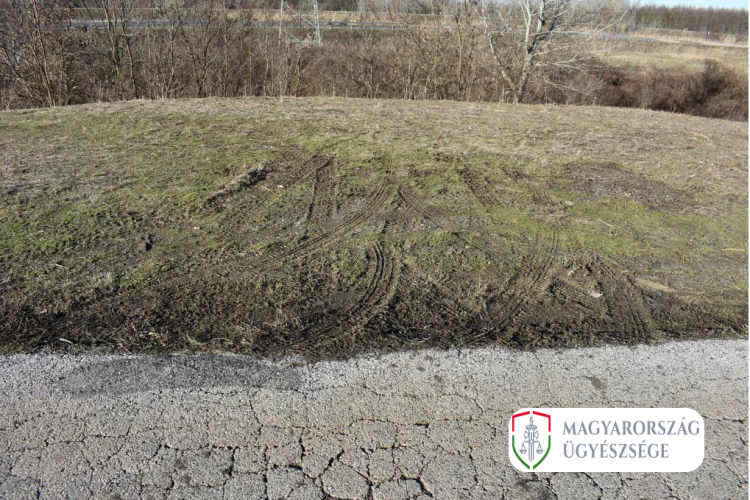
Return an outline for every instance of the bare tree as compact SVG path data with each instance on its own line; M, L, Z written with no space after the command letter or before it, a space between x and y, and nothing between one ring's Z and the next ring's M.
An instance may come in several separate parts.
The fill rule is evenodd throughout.
M217 50L215 40L221 35L215 25L224 18L222 10L227 10L223 2L219 3L219 0L206 0L189 9L175 9L179 19L180 33L185 46L190 64L193 81L197 97L204 97L209 94L209 88L220 68L220 55Z
M623 0L509 0L498 2L487 0L478 0L477 8L490 50L498 66L503 81L507 86L514 102L523 102L533 72L539 72L541 79L549 84L555 84L548 78L549 72L556 70L574 71L587 69L597 56L621 44L622 40L607 31L629 20L629 4Z
M101 38L107 50L106 56L110 64L112 82L115 88L120 88L120 98L124 97L122 88L124 78L128 80L133 97L137 98L141 97L136 67L137 63L134 51L134 39L138 30L137 7L137 0L89 0L83 4L95 34ZM125 64L127 64L127 77L122 75Z
M181 31L181 19L177 12L177 0L156 0L154 5L155 19L150 16L146 17L143 28L142 71L150 98L171 98L175 96L178 90L177 78L178 54L177 46L179 41L178 37Z
M48 106L69 104L75 86L71 76L77 49L74 30L71 21L72 7L71 2L64 0L8 0L0 13L0 65L7 74L5 78L25 104Z

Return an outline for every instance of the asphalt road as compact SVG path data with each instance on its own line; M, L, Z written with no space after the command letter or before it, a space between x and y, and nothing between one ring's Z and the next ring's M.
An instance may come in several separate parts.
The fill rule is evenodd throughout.
M0 498L243 498L341 498L404 499L408 498L547 499L731 499L748 498L747 415L747 341L706 341L648 346L525 352L489 349L443 352L425 351L310 365L272 364L238 356L87 356L25 355L0 357ZM512 469L507 458L507 421L512 412L523 407L692 407L702 414L706 423L706 459L694 473L665 474L609 473L587 474L521 474Z

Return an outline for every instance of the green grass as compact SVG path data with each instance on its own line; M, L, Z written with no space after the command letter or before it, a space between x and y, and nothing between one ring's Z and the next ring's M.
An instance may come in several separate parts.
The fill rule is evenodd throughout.
M76 307L112 293L147 294L162 284L204 275L208 289L233 280L252 264L224 275L225 266L275 254L328 230L325 223L306 221L315 176L302 165L317 155L336 155L339 169L336 223L359 209L384 178L386 161L392 167L388 200L366 224L348 232L329 252L275 267L270 277L252 276L248 289L255 295L225 317L234 329L243 324L232 313L276 325L279 319L251 309L266 304L295 304L321 293L319 280L339 280L339 289L361 286L368 269L368 249L379 243L409 270L438 278L457 290L474 279L491 283L490 291L509 281L521 264L543 255L555 234L558 245L549 275L566 276L575 260L598 258L617 263L633 276L672 288L677 299L741 323L747 315L747 130L742 124L647 112L611 109L313 99L309 100L219 100L129 103L3 113L0 119L0 271L5 298L3 313L9 317L31 309L58 310L72 315ZM265 181L227 197L219 208L207 208L204 201L240 174L266 160L274 166ZM409 189L437 214L434 221L400 201L399 189ZM486 200L474 193L461 175L468 167L489 187ZM483 287L476 296L458 297L480 305L494 300ZM219 296L216 315L224 302L241 298ZM204 337L217 328L200 324Z

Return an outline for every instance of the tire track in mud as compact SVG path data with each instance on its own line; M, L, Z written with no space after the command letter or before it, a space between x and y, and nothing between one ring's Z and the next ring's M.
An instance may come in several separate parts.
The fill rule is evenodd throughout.
M487 250L477 246L459 234L460 229L453 224L446 220L446 217L441 210L431 208L424 204L420 198L412 192L410 188L399 186L398 194L401 201L423 217L431 221L446 230L454 234L461 241L467 245L484 253L489 256ZM462 329L463 333L468 337L474 335L471 323ZM460 312L451 307L448 310L451 316L458 318L462 316ZM441 304L436 299L432 303L445 308L445 304ZM487 246L488 242L482 238L479 239Z
M255 272L262 272L283 261L305 257L329 246L349 232L364 224L374 216L385 204L391 196L391 180L392 170L390 161L387 161L383 177L375 192L369 197L362 208L356 212L343 217L336 225L306 238L300 243L287 249L279 250L264 258L262 257L254 262L245 260L233 263L224 263L221 271L215 276L233 275L239 272L246 272L249 266ZM183 284L192 284L201 280L184 281Z
M368 249L368 283L365 290L353 306L343 311L333 311L326 315L325 319L319 319L303 330L299 340L284 347L288 349L305 350L314 353L339 340L359 329L364 328L372 319L385 310L396 293L401 273L401 262L393 248L384 246L380 241Z
M305 240L301 243L286 250L282 250L253 262L243 259L230 263L226 261L218 272L193 275L191 269L157 283L146 292L157 295L169 295L171 289L189 290L204 282L212 280L220 281L248 273L248 268L255 273L261 273L282 262L307 256L329 246L351 231L364 224L376 214L385 204L392 195L392 165L390 160L384 160L385 169L381 180L374 193L369 197L360 210L343 218L339 224ZM87 317L97 316L96 311L108 311L118 302L136 294L140 300L143 292L127 289L117 291L110 295L82 305L78 309L86 312ZM312 162L316 160L315 156L307 161ZM104 318L108 314L99 314Z
M568 282L556 278L552 280L550 289L553 296L561 302L566 301L573 304L585 311L590 315L595 315L601 312L603 306L593 298L584 290Z
M602 308L605 312L605 316L615 323L616 333L621 334L627 334L641 340L650 340L655 338L654 332L658 329L657 324L652 317L651 308L644 302L642 292L634 282L628 270L618 263L605 257L596 256L579 260L576 267L586 272L598 285L602 294L601 298L593 300L604 300L604 304L591 303L591 298L585 297L589 300L588 306L593 309ZM572 253L586 254L586 250L573 233L568 242Z
M403 264L400 283L404 284L407 288L406 292L416 294L419 303L433 310L445 313L452 332L462 333L463 324L472 312L451 298L453 294L431 279L429 275L416 267ZM391 218L386 221L388 227L394 226L401 234L407 234L414 230L418 219L424 216L412 207L418 202L410 192L412 199L411 205L404 199L403 191L409 189L399 185L397 195L394 202L395 208ZM428 210L422 205L422 209ZM397 293L401 292L400 287Z
M473 338L472 342L480 343L510 325L522 312L523 307L535 296L541 293L544 279L548 274L559 248L559 225L556 221L552 225L550 239L543 257L540 262L532 257L525 258L520 270L509 279L505 288L498 294L499 298L486 312L477 314L466 324L465 331ZM439 211L425 206L418 197L408 189L402 188L399 192L405 202L428 219L457 234L457 228L446 221L444 215ZM477 237L487 248L478 247L467 240L459 236L462 241L492 258L491 243L481 235ZM551 204L549 197L543 193L539 193L540 198L546 202Z
M512 290L507 299L503 300L497 300L487 311L483 323L490 323L489 328L483 328L481 333L475 337L478 342L503 330L512 324L521 314L524 308L531 299L542 292L544 281L550 270L555 257L559 248L559 231L553 227L551 238L541 262L531 256L524 259L521 270L512 277L506 290Z
M486 330L476 338L480 341L489 334L505 328L517 318L528 301L535 295L541 292L541 285L550 269L559 248L559 222L553 221L551 229L551 238L547 245L547 249L540 263L532 257L525 258L521 270L514 275L509 281L509 286L505 289L521 289L522 293L512 293L508 299L496 301L485 314L486 318L482 323L491 323L489 331ZM485 209L489 209L501 203L484 177L470 167L464 167L461 171L461 177L469 189ZM551 207L553 202L546 193L533 189L532 194L536 201ZM516 169L504 168L506 175L517 183L522 181L523 177ZM479 327L477 323L473 326Z
M379 241L366 250L367 260L371 265L367 266L366 278L368 283L363 293L354 305L343 311L336 310L330 311L322 318L318 316L302 331L299 340L290 342L285 348L313 353L331 343L335 342L358 328L363 328L371 319L384 310L395 295L400 275L401 262L393 248L385 246ZM380 188L376 194L378 198L382 188L390 195L390 180L391 170L389 165ZM362 212L367 212L368 218L373 215L388 201L389 197L377 202L377 209L371 210L369 203ZM388 221L386 220L381 230L381 236L388 232Z
M299 170L302 170L302 174L292 179L286 183L291 186L307 180L332 157L323 153L332 149L337 146L356 140L359 137L365 135L365 132L352 134L350 137L344 137L337 140L329 141L320 146L313 154L305 159L301 153L297 153L287 154L282 152L277 160L278 163L289 163L298 162L302 164Z
M305 214L305 229L303 238L309 237L311 233L319 232L320 225L327 222L332 223L338 210L338 191L339 183L338 162L336 156L329 156L322 165L315 169L311 200ZM337 252L334 247L330 250L331 258L335 261ZM337 276L334 272L330 277L337 282ZM304 257L305 264L309 257Z
M263 184L282 185L288 189L307 180L330 160L330 157L317 154L306 158L294 153L283 153L271 161L265 162L266 167L263 182L258 182L242 189L250 193L241 203L229 202L233 196L239 195L239 191L234 192L220 203L210 204L204 203L204 210L219 211L223 214L219 222L212 230L214 236L230 239L237 234L238 226L241 226L248 212L262 206L265 200L263 196L257 191L257 187ZM268 234L290 229L293 223L291 221L284 227L279 227L274 224L255 231L256 235ZM299 211L304 210L302 203L290 203L290 207ZM220 258L234 258L221 252ZM283 222L284 217L276 219Z
M602 289L602 293L612 318L622 331L617 333L627 333L629 337L641 340L652 339L653 323L649 310L639 298L641 294L633 284L629 277L617 273L612 266L600 259L596 259L588 268L593 276L597 279Z
M346 138L336 141L332 141L322 146L315 152L308 156L298 151L290 152L282 152L274 159L263 162L266 166L265 170L267 178L271 178L283 184L287 187L291 187L306 181L315 175L330 162L334 162L333 167L337 169L337 164L334 157L323 153L335 146L352 141L364 134L356 134L352 137ZM298 165L293 168L278 168L285 166L290 166L292 165ZM276 178L281 174L282 178Z
M322 231L314 236L308 238L301 243L289 249L279 251L269 257L260 260L254 264L256 271L262 271L273 265L285 260L307 256L330 245L349 232L364 224L375 215L385 204L391 196L391 179L392 171L390 162L386 162L387 166L381 182L377 189L360 210L343 218L335 227Z
M509 285L506 290L511 289L512 291L509 297L503 301L498 300L489 309L486 315L490 326L484 329L481 334L477 336L476 340L481 341L491 336L496 336L513 324L523 315L525 306L535 297L539 296L545 288L544 284L560 247L560 223L555 218L550 225L550 235L546 245L546 249L541 260L531 256L524 257L521 269L509 280ZM536 203L549 207L553 207L553 202L547 193L530 186L532 193L532 197ZM523 176L507 174L516 182L520 182ZM508 337L508 332L503 336Z
M474 244L462 236L463 229L448 221L446 216L442 210L432 208L424 204L422 200L416 195L409 188L399 185L398 190L398 195L401 201L423 217L431 221L451 233L467 245L472 247L477 248Z
M495 193L493 193L488 181L480 174L470 167L466 166L460 170L460 176L471 192L485 209L488 209L495 205L499 205L500 203Z
M331 219L335 216L338 209L338 203L337 199L339 182L338 163L335 157L329 157L322 166L315 169L312 200L309 205L306 217L307 222L319 222L324 220Z
M420 297L431 305L443 311L447 312L450 317L457 321L465 321L465 318L472 313L462 306L453 299L450 298L453 293L431 279L428 274L416 268L409 268L409 272L414 276L409 280L412 287L420 291ZM451 303L452 300L457 303L455 305Z

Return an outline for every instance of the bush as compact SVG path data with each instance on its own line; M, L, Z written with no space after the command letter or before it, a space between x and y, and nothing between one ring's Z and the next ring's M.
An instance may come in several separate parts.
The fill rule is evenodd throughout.
M596 101L598 105L638 108L673 112L705 117L747 121L748 117L748 106L747 77L740 76L738 72L716 61L710 60L705 62L702 70L691 70L683 68L663 69L652 67L642 70L609 68L604 74L602 89L597 93Z

